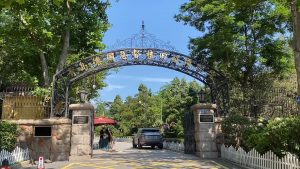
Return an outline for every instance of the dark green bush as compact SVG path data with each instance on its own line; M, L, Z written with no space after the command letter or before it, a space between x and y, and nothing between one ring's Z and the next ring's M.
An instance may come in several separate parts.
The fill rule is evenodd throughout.
M291 117L287 118L276 118L272 120L271 119L264 129L258 130L254 133L250 135L246 141L249 148L255 148L258 152L263 153L264 153L270 150L277 154L278 156L282 156L286 153L284 152L289 152L293 154L296 154L299 158L300 156L300 117Z
M224 134L224 139L225 144L229 146L232 145L237 148L240 147L247 149L247 148L245 145L245 138L247 138L247 134L251 134L253 132L251 131L254 125L254 123L250 121L251 120L247 117L246 117L239 115L232 115L228 117L222 122L221 127Z
M164 138L184 138L184 130L182 126L183 125L178 124L176 125L173 126L173 128L172 126L168 132L164 132L163 135Z
M300 117L277 118L267 121L256 121L252 122L246 117L241 116L237 115L233 115L225 119L222 123L222 130L224 134L225 140L225 145L232 145L236 147L236 148L241 147L245 150L248 151L254 148L260 153L263 154L270 150L280 157L284 156L286 152L291 152L289 153L295 154L300 158Z
M0 150L5 150L10 151L14 150L16 143L16 139L18 135L17 129L17 125L15 124L4 121L0 121Z
M111 130L113 137L122 137L124 136L124 132L123 134L119 129L121 129L117 127L119 126L114 126L111 125L107 126L97 126L94 131L94 132L97 138L100 134L100 130L103 128L109 128Z

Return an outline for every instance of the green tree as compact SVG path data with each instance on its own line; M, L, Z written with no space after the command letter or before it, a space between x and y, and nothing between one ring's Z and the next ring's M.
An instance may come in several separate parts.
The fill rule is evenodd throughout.
M109 103L105 102L99 102L101 103L97 103L96 113L96 117L103 116L103 115L106 116L109 114L110 114L110 113L107 107Z
M141 84L138 88L138 93L135 97L135 101L134 101L132 106L136 108L133 111L134 114L136 118L134 124L138 127L153 127L157 126L160 122L160 110L158 101L154 95L151 92L145 85Z
M212 0L193 0L181 6L181 13L176 16L177 21L181 21L194 27L203 33L200 37L191 39L190 44L192 51L192 56L201 62L210 66L224 73L230 81L230 85L237 90L232 94L240 96L233 96L237 99L241 96L244 98L253 98L255 93L262 93L264 87L272 85L273 80L291 71L293 64L293 60L288 43L288 39L283 38L289 31L285 25L289 19L289 15L272 1L265 1L261 0L251 1L225 0L226 1Z
M181 80L176 77L171 83L164 86L156 95L151 92L144 84L140 84L138 88L138 93L134 97L130 96L127 97L123 103L121 97L117 95L114 100L110 108L110 112L111 116L119 121L120 128L124 130L124 134L127 135L133 134L131 129L135 127L139 128L144 127L161 127L162 120L170 123L175 121L177 125L174 129L174 137L183 137L183 119L186 112L190 111L190 107L194 104L198 102L197 94L201 87L196 81L188 82L184 79Z
M110 113L113 118L118 121L122 120L121 119L121 116L122 112L124 109L124 105L122 100L120 96L121 95L117 95L111 105L110 109Z
M120 124L120 128L124 130L124 135L128 135L132 134L131 129L135 127L141 128L142 127L159 127L161 124L161 100L160 96L153 94L145 85L141 84L138 88L138 93L134 97L128 96L123 103L120 97L117 95L111 107L111 113L115 118L119 120Z
M77 1L69 0L61 0L47 1L49 0L34 1L30 0L26 1L0 1L1 16L6 20L1 20L0 43L5 45L1 51L7 54L3 57L11 57L15 60L19 60L23 64L19 64L21 68L18 72L23 71L38 80L39 83L48 87L52 79L48 77L61 70L66 64L87 56L103 49L104 45L101 43L104 33L108 27L106 9L109 3L95 0L87 2L82 0ZM35 66L39 62L41 66ZM1 59L5 61L8 59ZM10 76L7 80L9 82ZM4 63L8 64L9 62Z
M292 29L292 34L293 36L291 45L293 50L295 66L297 78L297 89L298 97L300 94L300 39L299 41L300 33L300 4L299 0L267 0L275 3L278 10L276 11L284 14L289 17L288 18L287 26ZM300 110L300 105L298 105L298 114Z
M183 123L185 113L190 111L190 107L198 101L197 94L200 90L200 86L197 82L193 81L194 82L187 83L185 79L180 80L179 78L174 78L170 83L162 87L161 92L160 90L160 95L163 99L163 120L169 123L174 122L175 122L180 125L184 124Z

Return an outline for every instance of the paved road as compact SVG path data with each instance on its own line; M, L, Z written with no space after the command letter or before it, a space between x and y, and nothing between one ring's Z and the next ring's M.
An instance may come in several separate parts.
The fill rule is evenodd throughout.
M59 168L66 169L145 169L160 168L183 169L193 169L197 168L206 169L236 169L238 168L222 161L208 160L201 160L197 157L180 153L172 152L173 151L155 149L155 150L149 148L141 149L135 149L131 148L131 143L122 143L117 143L115 149L117 150L112 152L107 152L99 150L94 151L94 155L92 159L87 161L71 162L57 162L49 164L45 164L47 169L55 169Z

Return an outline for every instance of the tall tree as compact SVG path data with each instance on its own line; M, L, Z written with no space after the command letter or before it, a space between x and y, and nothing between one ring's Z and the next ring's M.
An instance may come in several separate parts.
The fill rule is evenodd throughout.
M162 97L164 101L163 102L163 120L169 122L167 123L174 122L175 122L179 124L183 124L184 116L185 113L190 111L190 107L194 104L196 104L198 100L197 95L201 88L199 84L197 82L193 81L189 83L184 79L174 78L170 83L162 87L161 91L160 92L160 97Z
M121 95L116 95L115 99L114 100L111 105L110 112L111 116L118 121L122 120L121 119L121 115L124 108L124 104L120 96Z
M288 44L288 40L284 38L289 31L286 26L289 16L286 12L281 10L273 1L258 0L250 1L228 0L221 1L217 0L193 0L181 6L181 13L176 16L177 21L182 21L186 24L189 24L202 32L201 36L197 38L191 39L190 44L192 51L192 56L196 58L202 63L207 64L224 73L231 82L231 86L237 88L241 91L245 98L251 98L256 93L262 93L257 91L263 86L269 86L273 83L273 78L279 77L287 72L291 71L293 64L293 59ZM258 87L258 83L263 85Z
M299 0L271 0L278 3L276 3L276 4L282 13L285 12L289 17L290 15L290 21L291 19L290 25L292 28L293 41L292 42L292 47L294 54L295 67L297 76L297 92L299 97L300 95L300 4ZM300 104L298 104L298 113L300 113ZM291 10L290 11L290 12L287 11Z
M109 3L95 0L87 2L83 0L73 1L75 0L52 0L54 1L44 0L37 1L29 0L24 1L16 0L11 1L0 1L1 14L5 15L9 18L10 24L2 24L4 30L11 29L11 32L3 31L1 35L3 43L13 44L7 49L11 49L9 55L15 55L20 58L25 62L27 62L29 57L39 59L41 64L40 71L28 71L32 76L36 76L45 86L49 86L51 80L48 76L58 72L65 66L68 59L75 60L68 56L77 56L74 58L82 58L101 50L105 47L101 42L104 33L108 27L106 9ZM23 53L27 54L31 50L31 55L25 58L19 55ZM25 69L32 69L32 66L29 64ZM21 46L18 46L21 41ZM37 64L35 62L31 64Z

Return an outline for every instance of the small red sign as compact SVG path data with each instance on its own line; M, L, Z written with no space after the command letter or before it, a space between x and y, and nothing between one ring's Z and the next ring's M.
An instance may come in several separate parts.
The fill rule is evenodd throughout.
M10 169L10 167L8 166L2 166L1 169Z
M36 168L41 169L45 169L44 162L44 158L41 156L40 155L38 162L39 160L38 165L38 167Z

